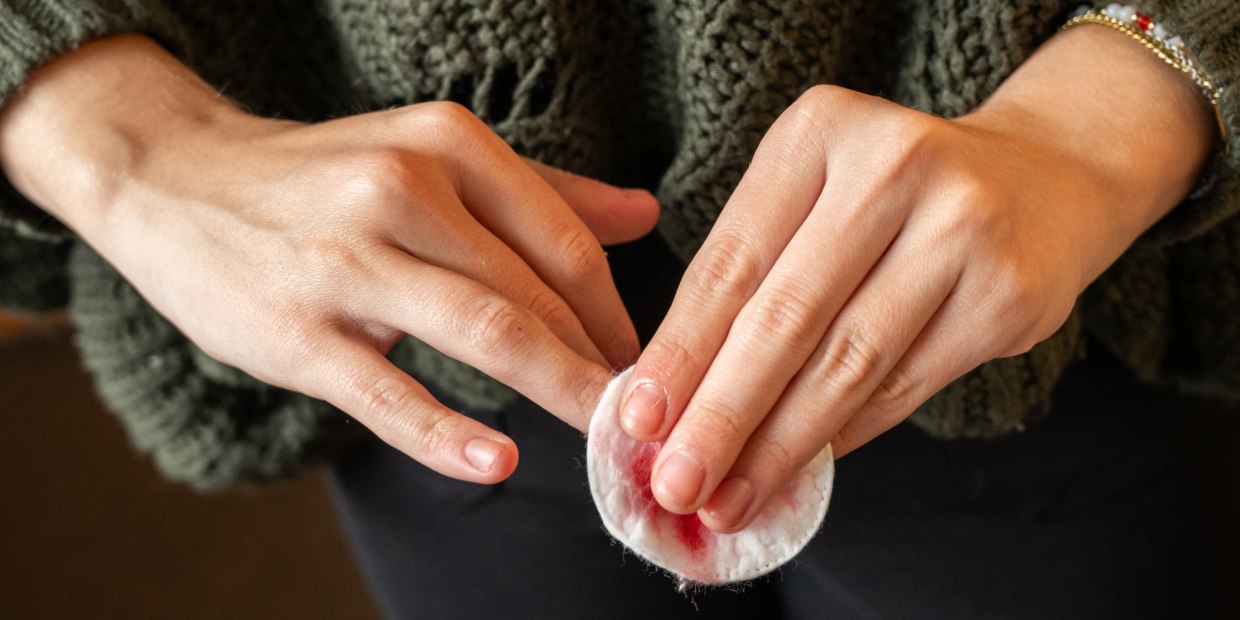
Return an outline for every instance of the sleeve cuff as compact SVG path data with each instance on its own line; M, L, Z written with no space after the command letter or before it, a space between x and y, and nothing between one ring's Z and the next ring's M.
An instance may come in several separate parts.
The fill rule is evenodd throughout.
M1157 245L1169 245L1198 237L1224 220L1240 212L1240 95L1237 91L1240 86L1240 14L1231 3L1219 0L1154 0L1147 5L1151 15L1184 40L1187 48L1221 91L1220 104L1222 119L1230 135L1229 143L1221 146L1203 172L1203 179L1212 179L1212 188L1199 197L1186 200L1149 230L1142 238L1142 242Z

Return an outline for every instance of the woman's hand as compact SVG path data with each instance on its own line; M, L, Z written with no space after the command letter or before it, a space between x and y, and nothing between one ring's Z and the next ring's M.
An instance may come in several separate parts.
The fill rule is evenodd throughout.
M669 314L637 364L622 411L623 425L635 439L665 441L654 465L653 493L673 513L697 512L712 529L732 532L747 525L784 483L830 442L840 457L898 423L942 387L989 359L1022 354L1060 328L1079 294L1144 231L1187 193L1208 151L1213 128L1203 99L1188 80L1122 35L1100 27L1080 27L1056 37L1017 72L981 110L955 121L945 120L840 88L820 87L808 91L774 123L702 248L688 268Z
M329 401L361 421L386 441L443 474L477 482L502 481L517 464L511 439L436 402L424 388L389 363L383 355L407 333L507 384L581 430L615 367L633 362L639 350L635 332L616 291L600 244L635 239L652 229L659 209L649 193L623 190L521 159L468 110L451 103L430 103L307 126L252 117L234 108L148 39L123 37L88 45L42 69L0 119L0 149L5 171L20 190L77 231L128 278L151 304L211 356L245 370L259 379Z

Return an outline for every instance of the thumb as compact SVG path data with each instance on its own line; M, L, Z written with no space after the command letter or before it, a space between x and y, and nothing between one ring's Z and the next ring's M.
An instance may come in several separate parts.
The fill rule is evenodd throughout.
M657 223L659 215L659 205L651 193L638 189L623 189L526 158L526 163L559 193L576 214L593 233L602 245L611 245L635 240L649 233Z

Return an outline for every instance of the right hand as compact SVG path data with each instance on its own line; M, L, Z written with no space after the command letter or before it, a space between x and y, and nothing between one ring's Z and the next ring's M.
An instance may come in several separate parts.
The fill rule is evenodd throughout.
M153 42L130 35L83 46L39 71L0 117L0 162L16 188L71 227L116 267L156 309L212 357L246 371L260 380L329 401L364 424L390 444L444 475L476 482L499 482L515 469L518 454L510 438L439 404L423 387L383 357L407 333L512 387L582 431L614 368L634 362L640 349L634 330L612 281L601 245L634 239L650 232L659 207L647 192L623 190L522 159L468 110L451 103L427 103L310 125L256 118L232 107Z

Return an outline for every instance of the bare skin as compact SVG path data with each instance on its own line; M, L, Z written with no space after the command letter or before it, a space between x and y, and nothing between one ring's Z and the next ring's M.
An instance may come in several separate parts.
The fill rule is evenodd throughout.
M468 110L450 103L430 103L310 125L258 118L239 111L148 38L124 36L87 45L40 70L0 119L0 161L15 187L81 235L127 277L152 305L210 355L271 383L329 401L365 424L390 444L445 475L486 484L505 479L517 465L517 450L511 439L436 402L425 389L382 356L407 333L507 383L570 424L583 429L613 368L633 363L639 342L614 285L600 244L634 239L647 233L657 221L658 207L650 193L617 188L522 159Z
M42 70L0 118L0 162L18 189L80 233L205 351L264 380L328 400L369 426L388 442L444 474L481 483L503 480L517 464L510 439L445 409L380 355L407 332L502 380L581 430L613 367L637 357L637 344L593 237L605 243L639 237L653 226L658 210L650 196L572 177L520 159L470 114L449 104L427 104L307 126L256 118L235 110L148 40L125 36L84 47ZM943 386L987 360L1024 352L1059 328L1081 291L1188 192L1214 140L1210 113L1189 81L1115 31L1088 25L1054 37L974 113L949 122L844 89L822 86L808 91L774 124L685 279L652 345L641 355L624 409L625 429L637 439L667 441L654 467L654 495L669 511L698 513L710 528L741 530L800 467L830 442L841 456L893 426Z
M672 513L697 513L712 530L735 531L746 526L777 491L829 442L841 457L902 421L939 389L988 360L1024 353L1062 326L1080 293L1140 235L1182 200L1195 181L1216 133L1205 99L1192 82L1123 35L1104 27L1085 26L1057 35L1020 68L980 110L955 120L940 119L844 89L820 86L807 92L774 123L681 284L670 311L636 366L622 410L623 426L636 439L666 441L654 464L652 486L657 501Z

